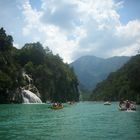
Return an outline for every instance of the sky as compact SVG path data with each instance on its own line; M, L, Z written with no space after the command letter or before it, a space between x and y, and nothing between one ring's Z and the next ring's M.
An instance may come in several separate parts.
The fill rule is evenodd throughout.
M63 58L64 62L69 63L77 59L82 56L87 55L93 55L99 57L106 58L114 56L132 56L138 53L140 49L140 0L0 0L0 27L4 27L7 33L13 36L14 41L14 45L18 48L23 47L25 43L37 42L38 41L42 43L44 47L48 46L52 50L54 54L59 54Z

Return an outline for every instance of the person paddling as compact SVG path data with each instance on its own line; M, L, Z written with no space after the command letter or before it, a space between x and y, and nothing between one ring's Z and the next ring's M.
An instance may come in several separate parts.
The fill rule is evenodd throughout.
M129 109L130 109L130 103L127 99L126 104L126 108Z

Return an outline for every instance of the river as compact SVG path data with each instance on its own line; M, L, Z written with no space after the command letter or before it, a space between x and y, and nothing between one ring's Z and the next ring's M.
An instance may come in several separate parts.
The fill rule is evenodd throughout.
M100 102L80 102L72 105L65 104L64 108L60 110L53 110L48 108L49 104L20 104L0 105L0 140L140 140L140 106L137 106L137 112L127 112L119 111L117 107L118 103L114 102L111 106L104 105Z

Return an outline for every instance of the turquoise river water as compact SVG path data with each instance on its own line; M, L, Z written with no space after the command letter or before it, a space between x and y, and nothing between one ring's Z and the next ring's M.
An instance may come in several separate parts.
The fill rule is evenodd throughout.
M73 105L67 105L66 103L64 108L59 110L53 110L48 108L49 104L22 104L14 105L16 104L4 105L0 105L0 140L140 140L140 106L137 106L137 112L124 112L118 110L118 103L112 103L112 105L108 106L98 102L80 102Z

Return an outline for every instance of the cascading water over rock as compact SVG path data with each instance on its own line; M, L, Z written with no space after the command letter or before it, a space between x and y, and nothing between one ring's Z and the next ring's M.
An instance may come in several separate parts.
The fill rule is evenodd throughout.
M22 90L22 93L23 103L42 103L41 99L38 97L32 92L28 90Z
M24 72L23 71L23 75L24 79L28 82L28 86L27 84L26 86L22 88L21 92L23 103L42 103L41 99L39 98L40 96L38 89L32 84L32 80L33 81L31 77L27 74ZM33 93L34 92L36 93Z

